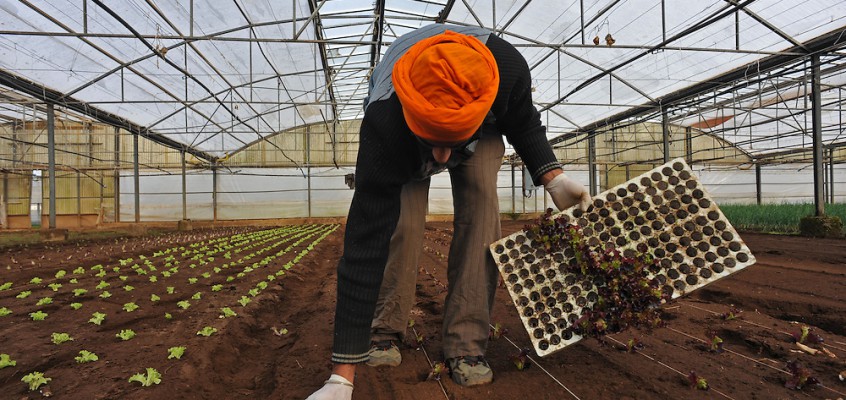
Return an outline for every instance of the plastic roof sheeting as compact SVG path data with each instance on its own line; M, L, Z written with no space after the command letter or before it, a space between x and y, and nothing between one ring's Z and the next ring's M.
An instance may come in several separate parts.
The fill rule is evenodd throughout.
M529 0L458 1L444 0L216 0L212 1L144 0L107 1L97 0L0 0L0 71L64 94L61 101L81 103L119 116L152 132L213 157L224 157L268 136L300 125L360 118L370 70L396 37L441 18L445 22L490 28L520 48L533 72L534 98L548 126L550 139L645 107L668 95L680 92L746 65L751 79L758 73L754 65L770 56L789 55L808 60L802 44L828 33L846 28L846 4L840 0L715 0L694 2L678 0L533 1ZM788 64L797 71L735 87L721 94L691 93L691 100L671 112L672 123L698 126L753 153L808 146L808 104L800 94L801 105L784 98L787 92L805 91L809 65ZM824 124L830 127L840 123L843 45L838 41L823 53ZM846 140L839 129L824 129L824 143ZM771 99L769 104L752 97L750 91ZM720 124L701 124L706 119L720 120Z

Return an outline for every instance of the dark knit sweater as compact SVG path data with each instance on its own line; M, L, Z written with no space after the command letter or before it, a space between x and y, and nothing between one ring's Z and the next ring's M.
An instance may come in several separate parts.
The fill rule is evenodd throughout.
M332 361L338 363L361 363L368 359L370 328L388 255L390 239L397 224L400 212L400 196L402 185L412 180L430 154L423 151L404 120L400 103L395 94L386 100L371 103L365 113L360 132L360 144L356 167L356 186L348 217L344 245L344 252L338 266L338 279L334 342ZM491 110L496 120L495 128L483 131L482 135L502 134L525 162L536 184L541 175L560 166L549 144L538 112L532 103L530 71L525 60L513 46L492 34L486 43L496 60L500 75L500 86Z

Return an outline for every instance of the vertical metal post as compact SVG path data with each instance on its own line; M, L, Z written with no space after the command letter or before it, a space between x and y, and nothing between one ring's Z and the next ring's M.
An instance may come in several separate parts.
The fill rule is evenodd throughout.
M308 208L307 213L308 217L312 217L312 198L311 177L310 152L311 154L310 141L310 137L311 129L307 125L305 132L305 150L306 154L305 155L307 171L307 204ZM333 120L333 130L335 123Z
M662 42L666 42L667 38L666 37L666 18L665 5L665 1L661 0L661 9L662 31Z
M82 225L81 199L82 195L81 190L81 178L80 173L81 172L77 171L76 175L77 207L77 214L78 226L81 227Z
M512 208L512 213L516 213L516 195L515 191L516 191L515 169L515 166L512 162L511 167L511 180L512 194L511 198Z
M139 224L140 221L140 182L139 159L139 133L135 133L133 136L133 159L134 181L134 221Z
M829 170L829 175L827 180L828 184L828 203L833 204L835 200L834 192L835 188L835 169L836 165L835 161L834 148L828 148Z
M48 142L48 148L49 200L49 229L56 229L56 206L55 151L55 119L54 104L47 104L47 120Z
M8 176L8 172L3 172L3 189L2 202L0 202L3 208L2 212L0 212L0 216L4 219L1 221L3 224L3 228L7 229L9 228L8 217L8 204L10 203L8 185L9 185Z
M189 32L190 36L194 37L194 0L190 0L189 5Z
M740 28L739 26L740 22L739 11L735 11L735 50L740 50Z
M580 0L580 26L581 40L581 44L584 45L586 44L585 39L585 31L584 10L584 0ZM560 52L558 52L559 54L560 56ZM560 72L560 67L559 70ZM560 99L560 94L559 97Z
M597 195L596 170L596 153L595 132L588 132L588 157L589 183L591 197Z
M212 164L212 197L213 217L213 221L217 221L218 217L217 196L217 183L218 179L217 168L217 163L215 160Z
M822 106L821 102L820 81L820 57L818 53L811 56L812 70L812 94L813 98L812 109L812 134L813 138L814 190L815 216L823 216L825 213L825 199L823 193L823 163L821 110Z
M121 169L120 164L121 147L120 140L120 128L114 126L114 164L115 168L114 177L114 187L113 191L114 201L114 218L115 222L120 222L120 173Z
M690 166L693 162L693 157L692 153L693 153L692 147L693 143L693 133L691 127L686 127L685 129L686 137L685 135L686 146L685 153L686 161Z
M666 109L662 109L662 125L663 147L663 159L664 163L670 162L670 131L668 117Z
M762 186L761 171L761 167L760 163L756 162L755 165L756 188L756 197L757 205L762 205Z
M187 221L187 192L186 169L186 153L184 149L180 151L181 157L181 169L182 203L182 219Z

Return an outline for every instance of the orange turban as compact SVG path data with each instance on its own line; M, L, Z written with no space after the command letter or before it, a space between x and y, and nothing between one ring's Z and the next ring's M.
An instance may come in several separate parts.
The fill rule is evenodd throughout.
M489 49L478 38L448 31L423 40L413 45L394 65L392 75L394 87L402 106L405 119L412 132L420 138L438 143L455 143L467 140L478 130L491 107L496 96L499 84L499 74L495 59Z

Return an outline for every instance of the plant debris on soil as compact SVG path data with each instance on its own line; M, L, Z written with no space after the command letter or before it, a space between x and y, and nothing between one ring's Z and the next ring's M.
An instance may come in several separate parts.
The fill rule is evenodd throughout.
M302 227L293 226L242 242L229 239L276 228L220 228L161 233L154 237L125 237L8 247L0 251L0 355L0 397L37 399L48 393L57 398L104 399L304 399L329 377L336 281L335 270L343 248L343 226L313 244L330 226L314 225L307 240L293 239ZM444 361L441 351L441 329L446 284L446 260L453 231L449 222L427 223L412 316L416 333L426 339L402 346L403 364L397 368L358 367L353 399L634 399L835 399L846 395L846 301L846 241L744 233L743 238L757 258L757 264L662 306L660 315L666 326L647 331L634 329L582 341L546 358L525 351L528 368L518 369L513 359L532 345L506 289L498 289L492 320L499 324L490 340L486 357L494 372L493 384L466 389L447 379L432 379L433 363ZM251 247L226 259L224 251L192 260L191 243L210 242L203 254L228 246ZM49 381L32 391L23 378L36 372ZM503 234L521 231L528 221L503 221ZM78 363L81 350L96 354L98 360ZM65 333L73 339L54 345L52 334ZM125 329L137 334L126 342L114 336ZM184 347L181 357L168 357L173 347ZM48 315L39 322L29 316L38 310ZM796 346L800 343L820 351L813 355ZM99 325L89 322L97 313L105 314ZM717 337L721 352L711 350ZM153 272L140 256L152 261ZM173 247L187 249L164 254Z

